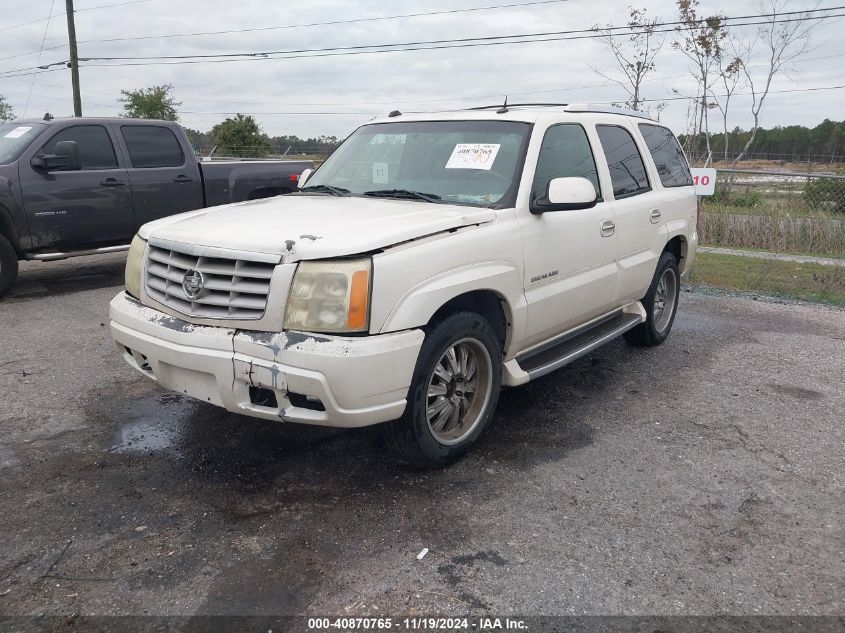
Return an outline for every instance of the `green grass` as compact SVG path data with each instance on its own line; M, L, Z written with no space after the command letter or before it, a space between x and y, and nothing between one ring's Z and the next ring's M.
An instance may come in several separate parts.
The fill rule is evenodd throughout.
M723 247L786 253L845 258L845 221L822 216L812 217L798 217L752 214L712 213L705 207L702 211L699 223L700 240L704 244Z
M819 218L845 220L845 214L840 214L821 208L814 208L804 203L800 197L790 200L765 197L756 198L750 195L746 200L739 204L709 200L705 198L700 211L718 214L755 215L800 218Z
M709 253L699 253L694 262L688 280L691 285L699 285L816 302L845 306L845 267L838 267L773 260L767 260Z

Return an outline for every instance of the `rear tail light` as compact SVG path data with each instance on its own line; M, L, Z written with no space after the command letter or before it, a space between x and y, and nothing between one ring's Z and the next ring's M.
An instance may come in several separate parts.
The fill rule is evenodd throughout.
M299 173L295 173L290 175L289 180L293 182L298 182L300 175Z

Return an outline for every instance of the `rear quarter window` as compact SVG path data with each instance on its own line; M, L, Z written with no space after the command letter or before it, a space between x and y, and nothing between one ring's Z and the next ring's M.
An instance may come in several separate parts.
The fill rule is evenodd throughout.
M685 157L678 141L670 130L662 126L647 124L639 124L639 127L654 162L663 187L672 187L689 186L693 184L691 174Z
M132 167L137 168L176 167L184 164L185 158L178 140L174 134L169 128L158 126L134 125L121 127L121 133L126 144Z

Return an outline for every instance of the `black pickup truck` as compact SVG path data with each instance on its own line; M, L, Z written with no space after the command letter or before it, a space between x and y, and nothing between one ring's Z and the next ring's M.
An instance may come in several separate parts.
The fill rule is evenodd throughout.
M230 161L198 162L183 129L174 122L120 118L74 118L43 120L21 120L0 125L0 298L9 290L17 275L19 259L54 260L74 256L126 250L137 229L146 222L178 213L216 205L284 194L295 190L299 173L314 166L311 161Z

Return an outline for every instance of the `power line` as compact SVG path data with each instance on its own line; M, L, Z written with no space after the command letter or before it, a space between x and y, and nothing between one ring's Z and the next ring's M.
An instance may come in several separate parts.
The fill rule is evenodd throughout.
M617 86L616 82L603 82L550 90L528 91L505 90L496 94L455 96L435 99L413 100L394 99L389 101L347 102L287 102L281 103L277 101L234 101L226 98L218 99L208 99L185 97L190 102L201 102L256 105L275 105L301 107L308 106L328 107L335 106L348 106L365 108L372 106L396 106L406 104L426 104L441 103L453 101L465 101L500 98L506 92L510 97L571 92L579 90ZM650 83L688 77L688 73L675 75L648 78L644 81ZM179 110L180 112L203 115L232 114L237 112ZM802 59L803 62L845 57L845 53ZM107 96L114 96L111 92L89 90L90 93ZM45 86L64 89L63 85L41 82ZM645 99L645 101L654 101L677 100L678 96L664 99ZM105 107L112 105L99 102L91 102L95 105ZM260 112L251 112L240 110L245 114L263 114ZM838 88L834 86L829 88L817 88L821 90ZM27 94L20 91L7 91L20 94ZM603 102L603 104L611 104L616 102ZM682 98L695 99L695 97L680 97Z
M37 71L38 73L37 67L40 62L41 57L49 28L50 20L52 16L55 0L51 0L51 4L41 44L41 46L36 63L36 70L33 71L27 98L25 104L23 117L25 117L28 109Z
M295 49L255 52L223 53L180 55L124 56L88 56L84 59L91 61L137 60L160 59L191 59L248 57L268 55L333 51L347 51L371 48L396 47L499 40L532 37L539 37L580 34L588 34L592 37L605 37L608 30L617 30L628 31L619 34L623 36L642 30L650 30L652 25L635 27L625 26L602 28L588 28L560 31L553 31L504 35L392 43L306 49ZM845 9L845 5L804 11L794 11L779 13L765 13L724 18L726 20L744 20L771 17L777 18L783 16ZM823 19L837 16L806 16L798 18L783 18L783 22ZM677 26L685 23L681 21L655 23L653 26ZM724 24L728 27L737 25ZM699 23L707 20L698 20ZM768 19L765 23L771 23Z
M832 90L845 89L845 85L837 85L835 86L829 86L802 88L778 90L770 90L767 94L775 94L796 93ZM676 96L672 97L645 99L641 99L640 102L656 102L685 100L697 100L702 98L699 96ZM754 93L748 92L733 92L731 96L750 96ZM618 101L601 102L597 102L596 105L612 105L620 102ZM726 94L717 94L711 96L723 97L730 96Z
M602 38L605 34L593 32L591 34L567 35L548 37L543 33L474 38L463 38L451 40L437 40L398 44L378 44L316 49L283 50L246 53L227 53L202 55L128 57L87 57L81 60L86 62L97 61L108 61L121 63L97 64L86 64L93 67L126 66L176 65L207 63L226 63L230 62L314 58L348 55L374 54L428 50L435 50L518 44L525 44L558 41ZM735 23L726 26L751 26L777 23L827 19L839 17L845 17L845 13L831 15ZM639 30L631 30L617 34L621 36L636 34ZM674 28L652 30L656 33L676 31ZM563 31L557 33L585 33L584 29L574 31ZM506 41L489 41L520 37L532 39L514 39ZM363 50L375 48L381 50Z
M126 1L117 3L93 6L74 10L76 13L94 10L125 6L126 5L142 3L152 1L150 0L128 0ZM47 17L38 19L23 23L18 24L0 29L0 32L4 32L33 24L47 20ZM58 17L65 14L65 12L60 13L52 17Z
M86 64L90 66L131 66L216 63L270 59L296 59L348 55L447 49L581 39L594 39L604 37L608 31L619 30L614 36L625 36L641 32L646 28L658 33L675 31L675 27L685 23L680 21L672 21L634 28L628 26L581 29L453 39L306 49L291 49L271 51L160 56L86 56L79 61L119 61L128 63L102 64ZM841 17L845 14L821 15L806 15L812 13L845 9L845 5L831 7L776 13L764 13L722 18L725 27L731 27L826 19ZM736 22L740 20L751 20L765 17L774 19L755 22ZM12 73L32 68L21 68L2 72ZM65 61L48 64L42 68L65 63ZM801 17L778 19L790 15L797 15ZM659 30L653 27L673 27ZM708 19L702 19L695 22L704 23Z
M142 40L164 38L176 38L251 32L291 29L320 26L326 26L389 20L483 11L507 8L517 8L536 5L554 4L570 0L532 0L527 2L492 5L487 6L414 13L338 20L333 21L249 28L202 32L164 34L116 38L83 40L79 43L109 42Z
M0 76L0 78L4 79L25 76L30 76L34 69L31 68L22 70L14 71L9 71L15 74L4 75ZM61 71L66 69L66 66L62 66L60 67L50 68L42 71L42 72L38 74L45 74L51 72Z
M456 9L363 18L354 18L322 22L247 28L215 31L151 35L84 40L80 40L79 43L108 43L113 42L173 38L182 38L202 36L292 29L321 26L328 26L378 21L473 12L561 3L570 0L532 0L527 2L513 3ZM0 61L35 54L35 50L2 58ZM54 50L68 46L64 43L47 48L46 50Z

